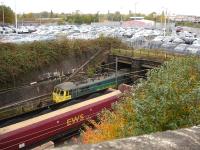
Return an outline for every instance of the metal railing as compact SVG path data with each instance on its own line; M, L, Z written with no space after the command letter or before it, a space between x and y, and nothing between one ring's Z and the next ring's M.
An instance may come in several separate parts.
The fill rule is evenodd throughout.
M128 57L141 58L152 59L162 61L178 58L189 57L187 56L200 57L197 55L187 54L183 54L171 52L166 51L162 50L145 49L139 49L135 50L131 49L127 50L121 49L112 49L111 52L111 54L117 55L128 56Z

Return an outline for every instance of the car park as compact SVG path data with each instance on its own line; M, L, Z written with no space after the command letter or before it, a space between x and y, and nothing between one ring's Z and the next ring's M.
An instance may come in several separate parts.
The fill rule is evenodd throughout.
M173 41L173 43L181 44L185 43L185 41L178 37L176 37Z
M68 25L70 24L62 25L57 25L53 24L51 25L27 26L21 26L16 30L13 26L6 26L4 27L0 26L1 42L20 43L45 40L53 40L58 38L63 37L71 39L95 39L101 36L118 38L131 47L154 49L163 49L167 51L173 52L190 53L199 53L198 45L200 45L199 35L195 33L186 31L181 31L177 33L175 29L172 33L166 35L168 36L163 36L163 29L155 29L134 27L114 26L93 24L91 25Z
M179 26L176 27L176 32L180 32L183 31L183 28Z
M190 54L196 54L199 50L200 52L200 45L194 44L192 45L191 45L185 50Z
M200 51L199 49L196 53L196 54L200 56Z
M0 34L3 34L3 29L4 28L0 27Z
M169 51L173 51L174 49L177 45L176 43L169 42L165 42L161 45L161 49L168 50Z
M177 45L174 49L174 52L180 53L184 53L184 52L188 46L187 44L181 44Z

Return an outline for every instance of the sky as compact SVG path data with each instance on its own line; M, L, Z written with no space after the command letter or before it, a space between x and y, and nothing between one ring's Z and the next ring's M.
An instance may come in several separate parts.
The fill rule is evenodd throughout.
M130 9L133 12L135 12L135 7L137 13L145 13L147 14L152 12L161 13L163 9L164 10L167 10L168 14L172 14L193 15L200 16L200 10L199 8L200 4L200 0L0 0L1 3L2 1L5 5L10 6L15 12L15 1L16 1L16 7L17 13L39 12L44 11L51 11L59 13L63 12L66 13L70 13L75 11L78 10L83 13L95 13L99 11L99 13L103 13L112 12L119 11L123 13L128 13Z

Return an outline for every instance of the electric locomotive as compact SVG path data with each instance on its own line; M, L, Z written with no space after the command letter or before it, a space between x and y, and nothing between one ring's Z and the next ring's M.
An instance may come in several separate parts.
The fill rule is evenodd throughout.
M66 101L80 97L86 95L93 93L110 88L115 88L119 85L123 83L127 83L130 82L130 78L128 77L127 73L120 73L116 76L114 73L112 76L99 80L94 80L87 83L82 84L78 84L71 82L66 82L59 84L54 87L53 96L53 101L54 103L58 103Z

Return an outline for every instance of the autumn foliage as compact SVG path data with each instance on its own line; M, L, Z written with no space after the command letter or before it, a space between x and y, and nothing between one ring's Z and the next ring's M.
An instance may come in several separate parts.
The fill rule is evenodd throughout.
M95 143L112 139L120 138L123 134L124 136L124 137L129 135L129 131L131 130L127 125L129 120L134 120L134 111L130 100L127 100L127 96L118 106L118 104L114 106L114 112L111 112L107 110L105 110L101 113L99 117L101 121L97 123L96 121L92 120L88 121L95 127L92 128L88 126L85 126L86 131L82 133L82 139L83 143ZM131 118L127 116L127 112L128 113L133 115ZM123 131L127 131L126 133Z
M180 128L189 127L200 124L200 59L195 57L189 57L187 58L178 58L164 63L164 65L159 68L154 69L149 72L148 71L147 80L140 80L134 90L130 94L125 96L119 103L114 106L114 112L106 111L102 112L100 119L100 123L92 122L96 128L87 127L85 131L82 134L82 139L83 143L95 143L113 139L127 137L136 135L147 134L159 131L172 130Z

